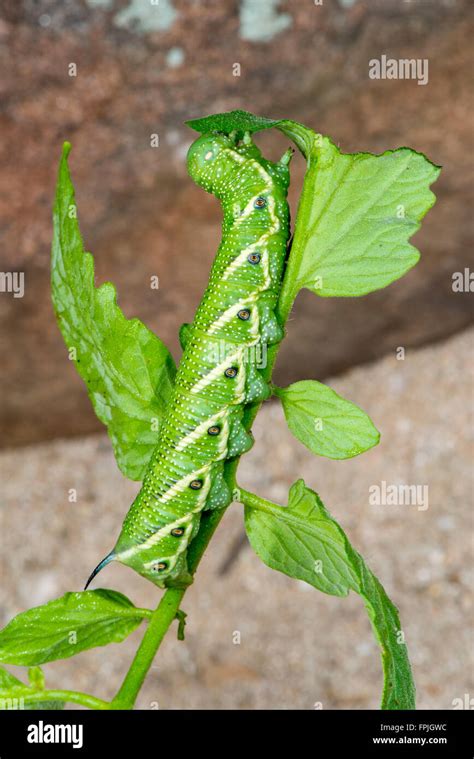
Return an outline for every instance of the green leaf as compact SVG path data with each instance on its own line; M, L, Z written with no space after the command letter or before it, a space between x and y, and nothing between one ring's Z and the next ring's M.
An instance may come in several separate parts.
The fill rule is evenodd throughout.
M282 119L277 120L257 115L241 110L235 110L230 112L224 112L184 122L191 128L201 133L208 133L217 132L228 134L235 131L237 139L241 139L246 132L253 133L275 127L293 140L307 158L313 144L314 131L292 120Z
M99 589L91 591L68 593L57 599L19 614L0 632L0 661L4 663L31 666L39 665L49 661L67 658L90 648L124 640L141 622L152 614L149 610L136 608L126 596L111 590Z
M41 688L36 687L41 683L40 671L39 668L34 668L34 671L30 670L30 679L32 676L34 683L30 688L6 670L0 666L0 710L21 709L29 710L33 709L50 710L60 710L64 708L65 703L60 701L47 700L30 703L24 701L25 696L29 694L34 693L44 688L44 678Z
M402 148L377 155L367 153L343 154L328 138L313 133L313 144L308 156L309 162L297 216L294 238L284 283L284 300L293 300L299 289L306 288L323 297L346 297L361 296L384 287L399 278L417 263L420 254L407 240L419 229L421 220L435 202L435 196L428 188L438 177L440 170L423 155L407 148Z
M134 480L141 480L156 443L158 427L171 393L176 370L173 359L164 344L138 319L126 319L116 302L116 290L110 282L96 288L94 284L94 262L91 253L85 253L78 225L75 197L67 162L70 145L65 143L59 170L54 213L54 231L51 278L53 303L61 332L79 373L86 383L89 396L99 419L108 427L118 465L126 476Z
M238 138L242 138L245 132L253 133L270 128L280 123L280 120L275 120L260 116L255 115L249 112L241 110L233 110L233 111L214 114L197 119L189 120L184 123L199 133L207 133L218 132L229 134L235 131Z
M8 689L18 687L27 688L27 686L21 681L4 668L0 666L0 693Z
M305 380L293 384L285 388L274 388L274 393L281 399L284 412L289 428L296 438L315 454L333 459L347 459L360 454L379 443L380 435L370 419L358 406L344 399L328 386L313 380Z
M362 558L352 547L342 529L330 515L317 494L306 486L303 480L298 480L290 489L288 507L281 507L242 490L241 499L245 506L245 518L247 534L252 547L265 564L290 576L304 581L321 591L335 596L346 596L352 589L363 598L377 640L380 644L384 677L382 709L415 709L415 689L397 610L386 594L381 584L367 566Z

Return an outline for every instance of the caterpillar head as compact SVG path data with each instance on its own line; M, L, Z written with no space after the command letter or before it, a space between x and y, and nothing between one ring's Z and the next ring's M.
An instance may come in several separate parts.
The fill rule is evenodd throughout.
M235 168L233 162L225 159L229 154L229 149L235 149L235 142L232 138L222 134L201 135L190 147L187 156L187 165L189 174L196 183L212 194L219 195L221 183L230 169Z

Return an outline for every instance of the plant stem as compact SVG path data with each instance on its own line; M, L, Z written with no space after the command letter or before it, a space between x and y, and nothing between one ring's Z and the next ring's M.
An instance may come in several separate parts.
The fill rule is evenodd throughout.
M26 693L20 692L19 697L26 703L36 703L48 701L59 701L76 703L89 708L97 710L106 710L110 708L110 703L86 693L66 690L55 690L42 690L32 693Z
M149 624L127 674L118 692L111 703L111 709L132 709L139 691L152 663L155 655L168 629L175 618L185 591L180 588L171 588L166 591L156 609L151 616Z

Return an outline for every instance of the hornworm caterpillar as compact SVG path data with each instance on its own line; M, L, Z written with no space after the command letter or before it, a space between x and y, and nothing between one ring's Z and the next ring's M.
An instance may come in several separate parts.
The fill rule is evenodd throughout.
M254 442L242 424L245 405L268 398L270 391L258 368L256 346L273 344L281 340L283 333L274 312L282 279L289 233L289 212L286 198L289 182L290 149L275 163L264 159L248 133L241 142L235 135L212 134L202 135L192 144L187 157L188 171L195 182L220 200L223 208L223 237L211 270L209 283L191 325L180 332L184 351L176 377L172 398L158 435L158 440L141 488L125 519L116 546L91 574L86 586L105 565L114 560L129 566L160 587L186 584L190 581L186 560L187 547L198 531L202 511L228 505L232 497L223 475L225 461L246 452Z

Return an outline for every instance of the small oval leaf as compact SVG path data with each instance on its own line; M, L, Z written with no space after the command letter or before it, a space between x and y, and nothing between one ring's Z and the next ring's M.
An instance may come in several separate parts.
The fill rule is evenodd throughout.
M288 426L297 439L315 454L332 459L346 459L361 454L379 443L380 435L367 414L354 404L344 399L328 386L313 380L304 380L293 384L285 388L274 388L275 394L281 399Z

